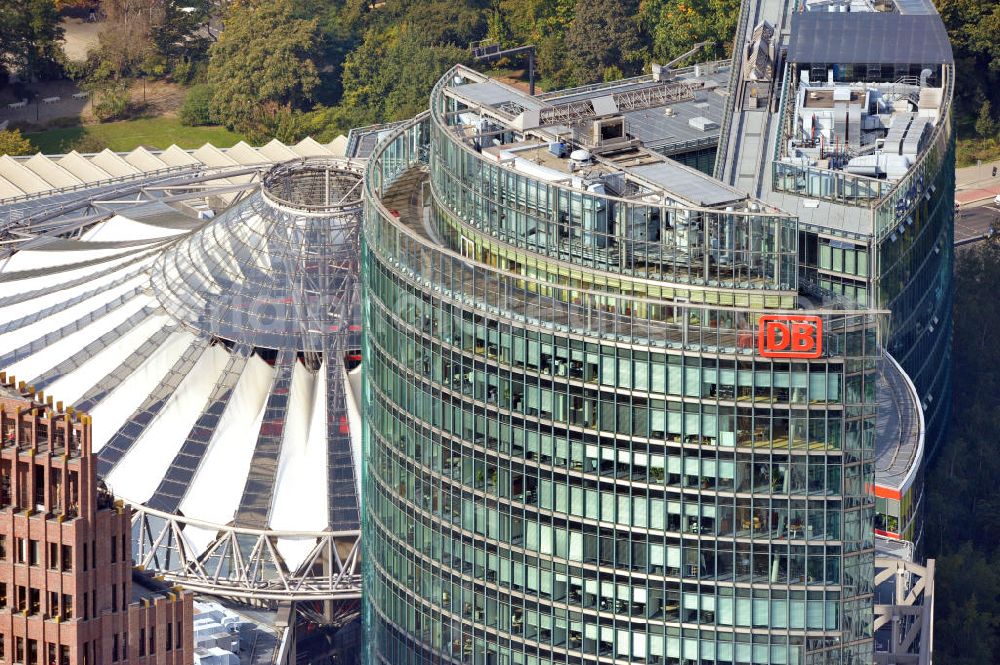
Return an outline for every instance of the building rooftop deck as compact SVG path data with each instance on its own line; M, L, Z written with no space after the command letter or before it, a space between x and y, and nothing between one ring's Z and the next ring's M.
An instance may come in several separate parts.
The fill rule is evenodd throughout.
M875 443L876 447L875 480L877 486L900 491L910 479L910 475L919 465L923 454L924 426L921 407L913 385L894 359L887 357L880 364L877 385L878 406Z
M615 83L580 88L533 97L516 88L461 67L454 83L444 89L445 94L465 107L451 116L452 130L466 142L501 160L509 160L513 153L545 169L534 169L531 164L514 161L514 168L548 181L564 180L571 186L581 186L581 175L598 179L616 172L635 179L648 193L661 194L690 205L711 207L746 200L745 194L693 169L675 163L664 156L716 146L727 93L729 67L712 63L675 72L668 81L646 76ZM568 150L585 147L595 159L585 170L571 168L565 158L548 152L548 143L566 142ZM624 123L624 135L608 140L596 138L598 130L589 125L620 118ZM517 134L516 142L503 142L495 137L508 131ZM490 131L483 131L484 123L489 123Z

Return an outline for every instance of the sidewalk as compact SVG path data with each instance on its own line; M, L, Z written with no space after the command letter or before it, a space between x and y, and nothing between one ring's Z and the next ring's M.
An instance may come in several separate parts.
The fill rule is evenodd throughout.
M990 162L986 162L980 165L956 169L956 202L963 205L991 199L1000 192L1000 160ZM997 177L992 175L994 166L997 168Z

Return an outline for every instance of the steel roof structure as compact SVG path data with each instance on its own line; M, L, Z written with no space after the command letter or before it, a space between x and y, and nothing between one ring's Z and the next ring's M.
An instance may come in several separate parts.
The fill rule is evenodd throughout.
M175 166L160 167L149 152L105 155L99 160L69 155L75 169L102 168L91 187L54 177L46 183L70 185L22 207L23 197L7 204L0 258L0 366L9 375L94 417L98 469L116 495L134 506L133 541L137 562L195 590L245 599L274 600L353 598L360 597L359 501L360 423L358 419L360 322L356 287L361 165L331 156L302 157L287 146L272 145L265 151L199 149ZM232 204L216 217L195 214L213 197ZM150 172L127 173L124 165L140 161ZM32 158L40 169L56 161ZM116 178L102 178L117 164Z

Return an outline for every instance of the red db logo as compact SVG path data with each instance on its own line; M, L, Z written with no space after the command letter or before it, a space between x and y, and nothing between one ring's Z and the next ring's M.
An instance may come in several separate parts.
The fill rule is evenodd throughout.
M807 316L772 315L760 317L757 347L761 356L775 358L818 358L822 352L822 319L817 316Z

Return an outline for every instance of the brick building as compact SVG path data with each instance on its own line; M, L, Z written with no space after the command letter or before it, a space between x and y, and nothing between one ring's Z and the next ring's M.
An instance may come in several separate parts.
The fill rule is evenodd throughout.
M164 585L132 568L130 510L97 483L91 445L90 417L63 406L0 372L0 631L0 662L33 665L86 665L123 664L190 665L193 661L192 594Z

